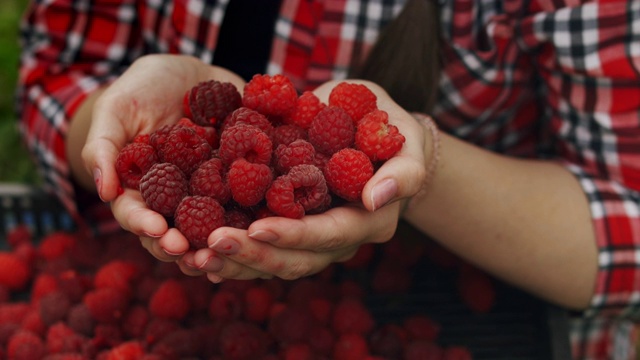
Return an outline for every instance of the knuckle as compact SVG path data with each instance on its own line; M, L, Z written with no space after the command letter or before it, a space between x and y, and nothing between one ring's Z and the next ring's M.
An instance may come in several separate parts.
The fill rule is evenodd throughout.
M280 277L285 280L294 280L310 275L312 272L312 267L307 261L298 260L293 262L286 267L279 276Z

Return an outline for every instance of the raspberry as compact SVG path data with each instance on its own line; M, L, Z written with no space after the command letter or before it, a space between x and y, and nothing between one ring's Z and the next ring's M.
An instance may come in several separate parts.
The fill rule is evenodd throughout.
M160 161L172 163L176 165L188 176L203 162L210 158L212 149L207 141L196 133L193 129L183 126L177 126L168 133L166 141L156 147L156 149Z
M309 344L303 343L294 343L292 344L287 344L282 352L282 359L287 360L312 360L316 358L316 357L311 348Z
M319 111L326 107L326 106L315 94L310 91L305 91L298 97L295 110L287 117L283 120L287 124L293 124L305 129L309 128L313 119Z
M94 335L92 339L93 344L97 347L106 348L111 348L116 346L122 343L123 339L123 334L121 329L118 324L97 324L94 329Z
M106 287L92 290L85 294L82 301L88 308L94 318L97 322L113 324L117 322L122 317L128 306L129 298L117 289Z
M324 326L314 326L310 331L308 342L310 346L314 351L319 353L328 357L330 356L333 350L335 343L335 336L330 329Z
M492 279L489 275L477 268L468 264L464 264L459 270L456 283L458 293L463 303L474 313L488 313L494 306L496 299L496 292L495 285Z
M140 190L142 197L149 208L165 216L173 216L176 208L180 202L188 193L188 181L186 176L176 165L169 163L158 163L151 168L143 177L140 184Z
M355 126L353 121L346 111L340 108L328 106L319 112L312 122L308 132L308 140L313 144L317 151L329 155L331 155L340 150L352 146L354 142L355 130Z
M88 336L92 335L95 323L90 311L86 305L82 303L76 303L69 311L67 321L69 327L73 329L76 333Z
M272 143L268 135L258 128L254 126L242 123L224 129L221 135L219 151L218 155L225 164L230 165L235 159L244 158L250 162L262 164L270 164L272 153Z
M145 353L144 347L141 341L135 340L131 340L120 344L108 351L107 355L105 356L104 360L117 360L136 359L140 359Z
M225 226L227 226L239 229L248 229L252 221L251 216L246 212L239 209L232 208L225 211Z
M16 303L6 303L0 304L0 324L5 324L9 323L14 324L20 324L28 313L31 311L31 307L27 303L21 302Z
M95 288L111 287L115 288L124 293L132 293L132 285L139 275L138 268L135 263L118 259L115 259L101 266L96 272L94 276L94 284Z
M187 316L190 310L190 303L185 289L179 281L174 279L168 279L161 283L158 289L154 292L149 301L149 305L150 313L154 316L171 320L181 321L183 319Z
M415 314L404 319L403 327L406 331L409 340L418 340L435 341L440 333L441 326L428 316Z
M6 240L10 247L14 249L19 245L25 243L32 243L32 236L31 229L27 225L21 224L10 229L6 235Z
M42 297L51 292L55 291L59 289L58 281L55 275L46 273L38 273L33 281L31 288L30 297L32 302L37 302Z
M360 200L363 188L367 181L373 176L374 170L373 166L367 155L358 150L347 148L336 152L327 163L324 169L324 173L329 189L338 196L348 201L354 202Z
M373 330L375 323L374 319L371 313L366 307L364 303L360 300L355 298L344 298L335 305L331 321L331 325L333 329L337 334L354 333L365 335Z
M180 328L179 323L174 320L172 320L165 318L152 318L147 325L143 336L144 340L147 344L154 344L161 340L165 336L170 333Z
M242 101L244 106L248 107L268 116L273 116L282 117L286 116L294 110L296 106L298 96L295 88L292 82L286 77L279 74L271 76L267 75L256 74L252 78L244 87Z
M62 231L58 231L47 234L41 241L38 247L38 255L45 260L54 260L65 256L75 247L78 240L77 236L74 234Z
M146 327L149 322L150 318L150 313L146 306L140 305L131 306L123 318L122 322L122 328L126 336L130 338L143 338L144 333Z
M276 148L281 145L288 145L293 142L297 140L308 140L307 130L297 125L291 125L286 124L275 127L271 137L274 148Z
M299 218L303 217L306 211L316 208L323 204L328 191L327 185L321 170L313 165L302 164L295 166L285 175L279 177L273 181L265 196L267 201L267 206L275 213L281 216L292 218Z
M30 280L32 271L26 262L14 254L7 252L0 252L0 286L6 287L7 289L15 291L24 289Z
M355 333L347 333L339 336L334 346L333 359L338 360L354 360L356 359L365 360L369 354L369 350L367 340L361 334Z
M443 349L435 343L430 341L422 340L416 340L408 343L404 350L403 355L403 359L410 360L439 360L443 359Z
M314 164L315 156L315 150L312 144L305 140L300 139L294 141L287 145L284 144L278 145L274 153L275 157L275 166L277 171L281 174L285 174L294 166L302 164Z
M265 287L256 286L258 287L253 287L247 290L244 295L244 316L245 320L257 323L262 323L268 318L271 307L274 301L273 296L269 290Z
M242 314L243 310L242 300L238 294L228 290L217 290L212 297L208 309L209 317L214 320L220 320L225 321L234 320L238 320Z
M154 345L151 351L155 354L162 354L162 357L168 359L196 359L204 345L203 339L198 336L195 329L189 329L179 328L167 334Z
M26 330L18 330L9 338L6 349L7 358L16 360L39 359L43 358L46 354L44 342L37 334Z
M377 109L377 97L369 88L362 84L358 84L342 82L331 90L329 97L329 106L336 106L345 110L356 124L366 114Z
M79 352L89 342L88 338L76 333L67 325L63 322L57 322L49 327L45 336L47 352L50 353Z
M38 310L42 320L45 325L49 326L57 322L65 320L72 304L68 296L64 293L60 291L54 291L42 297L39 302Z
M242 105L241 95L237 89L232 83L213 80L210 80L201 82L189 90L185 95L184 103L186 103L185 110L186 115L191 115L195 123L202 126L213 126L223 121L227 115Z
M376 110L367 114L358 122L355 135L355 147L367 154L372 161L386 160L392 157L402 148L405 138L402 134L400 134L397 127L388 123L388 114L384 111L380 110Z
M180 125L174 124L168 124L161 127L152 132L149 136L149 141L150 145L157 149L164 144L167 140L169 133Z
M444 349L442 360L472 360L473 358L472 354L467 348L460 346L451 346Z
M141 143L151 145L150 138L150 134L138 134L133 138L131 142L136 143Z
M273 177L271 169L266 165L258 163L254 163L247 161L243 157L233 162L227 174L227 181L231 191L232 198L241 206L250 207L256 205L263 199L266 192L272 181Z
M155 150L151 145L139 142L132 142L123 147L118 154L115 164L115 168L121 183L123 187L133 189L138 189L140 180L145 173L159 160Z
M175 124L178 126L182 126L187 127L192 129L201 137L207 141L212 148L218 148L219 144L218 132L217 132L216 128L209 126L201 126L195 123L188 118L183 117Z
M211 197L203 196L186 196L180 203L176 209L174 217L176 227L188 240L192 249L207 248L207 239L210 233L216 229L224 225L224 209L217 200Z
M211 158L202 164L193 172L189 181L189 193L192 195L199 195L212 197L217 200L222 206L230 199L230 192L225 180L225 168L222 162L219 158Z
M373 331L370 337L371 352L376 355L391 359L398 358L402 358L402 353L408 341L405 329L399 325L391 323L388 323L383 325L379 328Z
M240 107L230 114L225 120L221 128L222 131L237 124L242 123L249 125L252 125L258 128L268 135L271 135L274 129L272 124L266 116L256 111L246 107Z
M313 316L309 310L302 306L287 306L269 320L268 325L269 333L279 341L284 343L305 341L309 338L310 330L315 326Z
M236 321L225 326L220 333L219 339L220 351L225 359L245 360L258 359L267 354L270 342L267 333L255 324L248 322L240 321Z

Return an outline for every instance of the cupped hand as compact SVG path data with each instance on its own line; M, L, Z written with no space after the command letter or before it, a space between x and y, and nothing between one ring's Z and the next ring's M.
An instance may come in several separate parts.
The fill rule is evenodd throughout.
M280 217L270 217L259 220L250 225L248 231L225 227L215 230L208 238L209 248L199 250L181 260L181 268L187 273L205 272L211 281L218 282L224 279L244 279L278 277L285 279L295 279L319 272L333 262L345 261L354 255L361 244L368 243L380 243L389 240L394 234L403 204L420 191L426 178L426 158L429 154L428 137L424 128L408 113L401 108L379 87L369 82L363 82L377 95L379 108L388 112L390 123L394 124L407 139L401 151L383 164L365 186L362 195L362 203L333 208L321 214L305 216L301 219L291 219ZM329 93L339 81L332 81L318 88L314 93L327 104Z
M182 101L184 93L199 82L214 79L225 82L231 82L241 90L245 82L237 75L224 69L206 64L195 58L182 55L145 55L136 61L100 95L93 106L90 129L82 152L82 157L85 167L94 177L98 194L103 201L111 203L113 214L123 228L141 237L142 243L154 256L165 261L175 260L188 249L188 244L182 235L175 229L169 229L164 217L148 208L137 190L122 189L115 168L115 161L120 150L137 135L150 133L163 125L177 122L182 116Z

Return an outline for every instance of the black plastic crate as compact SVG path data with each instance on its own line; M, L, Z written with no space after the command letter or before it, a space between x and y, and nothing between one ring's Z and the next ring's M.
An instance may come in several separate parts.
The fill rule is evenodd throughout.
M455 287L456 273L425 260L417 264L414 270L415 278L411 291L403 294L370 294L366 300L378 323L394 322L399 323L409 315L426 314L441 325L441 331L437 341L439 345L448 346L460 345L469 349L474 359L507 360L560 360L571 359L567 311L532 296L502 282L494 280L497 295L494 307L488 313L474 313L461 300ZM71 218L55 198L39 189L20 185L0 185L0 248L6 247L5 236L10 229L18 224L28 224L36 239L54 230L73 230L75 227ZM407 224L401 221L398 231L407 236L418 237L423 235ZM359 277L367 274L355 272L345 275Z

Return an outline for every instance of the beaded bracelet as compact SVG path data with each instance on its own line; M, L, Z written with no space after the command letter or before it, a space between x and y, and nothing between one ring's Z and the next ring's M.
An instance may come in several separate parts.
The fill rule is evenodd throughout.
M418 122L429 130L431 135L432 141L431 143L432 147L431 157L427 169L427 173L419 192L415 195L407 202L402 210L401 214L403 214L410 208L420 199L424 196L430 183L435 175L436 170L440 160L440 147L441 149L440 133L438 128L434 121L428 116L424 114L415 112L411 114Z

